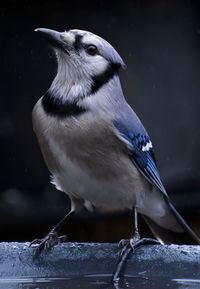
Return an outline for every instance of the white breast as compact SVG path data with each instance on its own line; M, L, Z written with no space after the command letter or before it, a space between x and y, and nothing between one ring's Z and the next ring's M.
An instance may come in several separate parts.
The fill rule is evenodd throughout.
M61 170L54 172L52 182L59 190L63 191L70 196L90 201L94 206L107 206L119 208L132 208L135 202L134 188L129 182L128 176L121 174L121 178L116 178L104 180L99 180L94 176L92 177L87 170L82 169L78 164L70 159L66 155L59 146L59 145L52 140L49 141L49 142L52 153L59 163ZM134 176L134 170L133 173Z
M39 100L34 109L33 118L33 126L38 138L43 156L48 168L52 175L52 181L58 189L69 195L69 197L74 197L89 201L96 206L105 206L121 208L132 208L135 204L137 195L151 190L149 185L135 167L129 158L124 152L124 145L121 140L116 138L115 133L108 126L109 121L105 119L107 115L103 115L101 121L93 115L85 114L77 120L73 118L61 121L57 121L52 117L47 117L44 113Z

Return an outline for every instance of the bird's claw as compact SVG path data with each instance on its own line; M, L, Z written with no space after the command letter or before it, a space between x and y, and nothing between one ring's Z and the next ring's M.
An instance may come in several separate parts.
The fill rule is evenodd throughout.
M40 239L35 239L30 243L29 247L31 247L33 245L37 244L35 250L33 258L35 258L39 255L42 250L46 250L50 248L59 243L64 242L68 240L67 236L63 235L62 236L58 236L58 233L54 231L50 231L44 238Z
M118 246L121 248L120 257L119 263L118 263L116 271L113 278L113 282L114 284L118 284L119 280L119 276L123 266L131 251L135 252L135 249L142 245L147 244L160 244L160 242L154 239L150 238L144 238L140 239L140 236L138 232L136 231L133 236L129 239L123 239L119 242Z
M118 246L121 250L120 254L120 258L121 258L129 246L130 244L130 239L122 239L122 241L121 239L118 245Z
M118 245L120 249L121 247L120 257L122 257L124 255L128 248L131 248L133 251L140 246L146 244L160 244L160 242L158 240L150 238L144 238L140 239L140 237L139 233L136 232L130 239L124 239L120 240L119 244Z
M122 257L128 248L129 247L133 249L133 250L137 247L135 247L138 241L142 240L144 239L140 239L140 236L138 232L135 232L133 236L129 239L124 239L120 240L119 244L118 245L121 250L120 255L120 257Z

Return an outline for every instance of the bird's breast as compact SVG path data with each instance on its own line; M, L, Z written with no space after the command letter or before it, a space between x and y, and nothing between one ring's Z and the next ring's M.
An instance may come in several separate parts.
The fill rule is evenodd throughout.
M72 117L60 120L50 117L44 116L40 108L36 108L33 119L34 129L38 138L43 156L48 167L53 177L53 181L58 189L59 189L70 195L87 200L97 206L103 205L123 208L132 207L135 201L135 194L138 188L141 190L142 181L140 175L130 160L124 146L114 133L111 122L104 118L98 119L88 114L79 119Z

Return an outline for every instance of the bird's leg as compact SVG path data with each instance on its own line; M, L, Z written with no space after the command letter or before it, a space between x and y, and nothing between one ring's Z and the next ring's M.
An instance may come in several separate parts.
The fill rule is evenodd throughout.
M136 241L140 240L140 236L138 228L138 215L137 210L138 209L134 208L134 231L130 239L124 239L120 240L119 245L120 248L122 248L120 255L120 256L124 256L123 255L128 247L131 247L133 250L133 246Z
M142 238L141 240L138 228L138 215L136 207L134 209L134 232L131 237L130 239L122 239L119 243L119 247L123 248L122 249L120 255L120 259L118 263L116 271L113 278L113 282L115 283L119 281L119 275L121 272L127 258L131 251L133 251L140 246L146 244L160 244L160 242L155 239L151 238Z
M31 242L29 246L32 246L33 244L37 244L34 254L34 258L37 257L40 252L44 249L46 249L54 246L54 245L67 240L67 236L63 235L64 236L60 236L58 235L60 231L64 225L71 217L75 212L76 211L72 210L52 229L44 238L40 239L35 239Z

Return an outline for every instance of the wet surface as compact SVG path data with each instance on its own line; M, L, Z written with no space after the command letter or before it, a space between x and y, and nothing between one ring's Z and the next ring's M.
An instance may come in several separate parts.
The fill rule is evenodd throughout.
M154 279L146 278L142 277L126 276L117 284L112 285L111 281L112 275L97 275L95 276L86 276L78 278L39 278L5 279L0 279L0 289L63 289L150 289L154 288L163 289L167 288L172 289L195 289L200 288L200 279Z
M200 246L182 246L172 245L168 246L156 245L146 246L139 248L132 254L128 258L121 273L121 278L118 284L113 285L112 280L119 258L119 249L117 244L95 243L65 243L57 245L50 250L46 250L40 254L37 259L33 260L34 248L30 248L28 243L0 243L0 289L87 289L124 289L128 288L147 289L154 288L163 289L167 288L172 289L192 289L200 288Z

